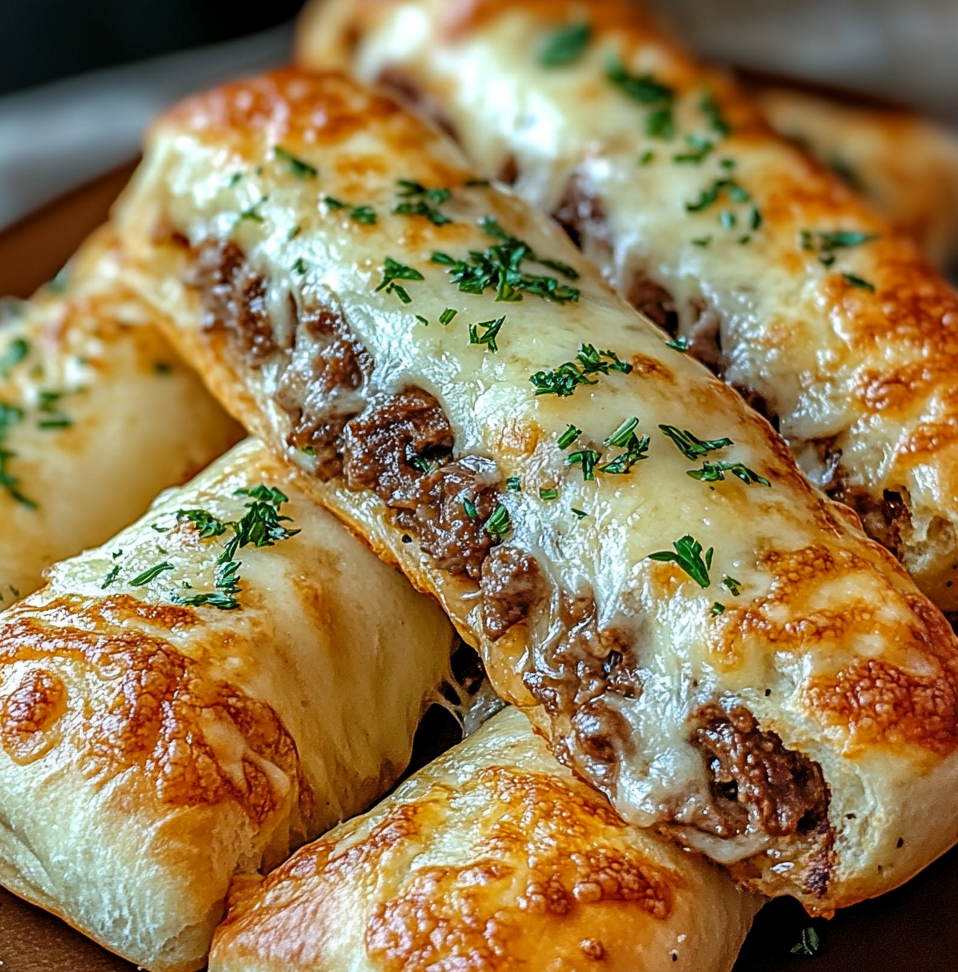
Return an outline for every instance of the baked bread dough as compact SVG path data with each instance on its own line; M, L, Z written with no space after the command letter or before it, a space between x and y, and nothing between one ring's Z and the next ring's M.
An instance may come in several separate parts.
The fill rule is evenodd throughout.
M452 630L439 610L303 494L293 473L250 439L190 483L163 495L144 518L106 544L52 568L47 585L0 614L0 883L51 911L108 948L154 972L184 972L202 967L232 877L275 866L295 847L372 804L405 768L422 708L438 692L448 667ZM247 540L225 558L219 558L240 531Z
M115 235L105 227L85 243L66 271L29 301L5 305L0 323L0 609L39 587L43 569L92 545L100 544L143 513L161 489L187 480L239 439L241 431L184 365L153 324L154 312L123 284Z
M810 93L801 89L774 85L754 87L750 89L766 119L778 133L804 147L868 201L886 221L916 241L927 260L943 271L953 270L958 253L958 137L952 131L907 110L864 106Z
M650 832L625 825L605 800L556 761L519 710L505 709L471 737L422 770L370 812L341 825L319 841L305 847L262 882L239 882L232 895L229 914L216 933L209 972L381 972L385 969L457 968L535 970L601 969L605 972L729 972L761 899L739 891L720 869L663 841Z
M479 183L447 137L391 101L338 76L290 71L224 87L182 103L154 127L143 163L116 214L132 282L160 310L171 338L235 416L309 475L311 492L442 603L466 640L480 648L496 692L528 711L562 761L607 794L629 822L654 827L728 865L736 877L764 894L795 894L812 910L826 911L896 886L948 847L957 834L958 642L946 621L885 549L859 532L855 516L808 485L769 423L615 294L558 228L513 195Z
M360 0L333 0L304 21L299 57L308 66L352 68L361 81L386 81L453 132L481 174L506 179L530 203L560 220L617 289L648 315L690 343L692 351L761 410L782 433L807 477L861 514L866 530L899 557L925 593L958 622L958 295L923 259L912 241L891 229L834 174L770 130L755 103L727 77L700 65L660 31L635 0L597 0L584 6L572 0ZM558 31L589 24L589 41L568 64L545 67L540 61Z

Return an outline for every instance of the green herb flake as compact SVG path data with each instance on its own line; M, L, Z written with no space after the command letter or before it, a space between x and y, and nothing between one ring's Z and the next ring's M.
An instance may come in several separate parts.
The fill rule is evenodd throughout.
M273 150L274 156L287 164L291 172L299 178L314 178L318 176L318 169L312 165L295 156L289 151L281 146L275 146Z
M452 193L448 188L442 187L430 189L415 181L402 179L398 181L398 194L403 201L396 205L393 212L400 214L425 217L436 226L442 226L453 222L450 218L441 212L437 207L451 198Z
M550 501L554 500L558 498L558 490L555 488L539 488L539 496L541 500Z
M496 338L506 318L503 316L498 319L489 321L481 322L471 325L469 329L470 339L470 344L476 345L480 345L484 344L490 352L496 353L498 349ZM480 328L484 329L480 335L479 331Z
M579 349L575 362L566 362L553 370L536 372L530 379L536 390L535 395L554 394L560 397L570 397L580 385L595 385L598 381L593 377L598 374L607 375L613 370L626 374L631 373L633 366L621 360L616 353L610 350L598 350L592 345L582 344Z
M120 567L118 564L114 564L105 576L102 584L101 585L101 590L105 590L111 586L118 576L120 572Z
M304 276L308 271L308 267L304 258L300 257L293 263L293 272Z
M688 339L683 336L681 336L665 342L666 346L681 353L687 353L690 347Z
M741 582L726 574L722 577L722 586L726 588L732 596L738 597L741 594L742 586Z
M417 314L415 318L418 322L425 326L429 326L429 322L427 318L421 315Z
M221 536L227 531L229 524L223 521L208 511L200 509L184 510L177 510L176 517L177 521L184 520L192 525L198 534L199 539L204 539Z
M498 540L501 541L507 536L511 529L511 518L508 510L504 505L499 505L484 525L485 530Z
M726 608L725 605L719 602L713 602L710 613L712 617L718 616L725 612Z
M713 151L714 143L709 140L694 134L685 136L690 149L680 153L674 154L672 158L675 163L684 164L700 164Z
M323 197L324 204L329 208L335 210L346 208L347 204L333 197L327 195Z
M713 238L711 234L706 236L698 238L693 238L690 242L697 247L708 247L711 243Z
M521 480L519 476L508 477L506 481L506 486L507 490L515 492L521 492L522 490Z
M709 570L711 563L713 548L709 548L702 559L702 545L690 535L686 535L678 540L673 542L674 552L662 551L650 554L647 558L659 562L671 562L676 564L703 589L710 585Z
M814 957L819 953L821 945L820 937L814 927L809 926L802 931L800 940L790 950L792 954Z
M458 312L457 310L450 308L446 308L439 317L439 323L444 326L447 326L454 319Z
M655 159L656 155L652 149L644 151L639 158L639 165L643 167L648 166Z
M770 481L759 475L741 463L722 461L705 461L701 469L687 471L687 475L694 479L705 482L711 482L724 481L726 472L729 472L747 485L760 484L771 487Z
M733 445L733 441L727 437L714 440L701 440L688 430L681 430L676 427L667 425L659 425L659 429L669 438L686 458L696 460L713 451L720 450Z
M591 29L588 23L582 22L561 27L549 35L541 47L538 54L538 62L542 67L551 68L566 66L579 60L585 51L591 39Z
M627 419L604 441L605 445L623 449L623 453L597 468L603 474L628 474L635 463L648 458L647 454L650 444L649 436L643 436L640 440L634 432L638 424L638 418L633 416Z
M600 453L594 450L580 450L569 455L566 461L566 465L577 465L581 467L584 481L591 481L595 479L594 473L596 465L601 457Z
M720 108L711 92L704 92L699 102L699 108L708 121L713 131L722 138L726 138L733 130L722 114Z
M842 273L843 279L849 284L857 288L863 289L873 294L876 290L875 285L868 281L854 274L848 273Z
M287 235L287 241L292 241L301 234L302 230L301 224L297 223L292 227Z
M259 206L263 204L269 197L263 196L255 203L239 214L239 221L247 220L259 223L263 223L265 219L258 211Z
M154 362L153 369L154 373L158 375L169 375L174 371L173 366L169 363L161 361Z
M462 500L463 508L468 518L473 521L477 521L479 518L478 512L473 501L468 498Z
M149 568L138 575L129 582L130 587L138 587L143 586L149 583L161 574L174 569L174 565L165 561Z
M558 447L563 450L569 447L581 434L581 430L570 423L565 430L560 435L557 440Z
M373 225L378 221L374 208L368 205L361 205L351 208L349 216L353 221L366 225Z
M58 415L47 418L40 418L37 423L37 428L41 430L61 430L71 427L74 423L72 419L67 416L61 415Z
M758 230L762 225L763 221L763 217L760 210L755 206L753 206L750 213L748 226L753 230Z
M588 516L588 513L580 509L572 507L571 511L575 516L577 520L581 520Z
M694 213L703 211L715 203L724 191L732 202L748 202L751 198L750 193L735 180L730 178L715 179L712 184L702 189L697 199L684 204L687 212Z
M396 280L405 280L420 281L426 278L416 269L402 264L387 256L384 261L383 278L379 285L375 288L375 293L385 289L386 293L395 293L403 303L407 304L411 302L411 298L402 286L395 283Z
M8 378L13 368L27 357L30 350L30 346L28 341L22 338L15 338L9 345L5 351L0 357L0 378Z
M243 172L237 171L232 173L227 183L227 187L231 188L235 187L243 177Z

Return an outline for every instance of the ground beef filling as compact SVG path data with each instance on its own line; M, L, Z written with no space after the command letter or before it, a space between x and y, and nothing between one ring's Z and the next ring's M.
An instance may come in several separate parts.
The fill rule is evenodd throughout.
M514 626L530 616L534 607L545 594L545 583L536 559L516 548L508 545L501 545L492 549L483 564L481 578L483 594L482 615L484 631L491 640L498 639Z
M412 386L392 395L378 394L372 389L373 361L363 346L355 340L341 316L324 309L301 308L290 298L288 338L277 341L277 329L267 313L265 282L250 269L241 250L233 242L210 240L193 249L186 283L202 295L205 330L224 332L233 351L250 367L277 366L275 402L292 420L286 443L315 459L316 476L325 480L341 475L350 490L373 490L394 513L397 527L418 539L422 547L442 569L471 578L490 590L490 624L500 634L526 617L532 605L529 577L539 572L535 560L525 555L526 571L482 570L496 539L484 526L498 506L499 476L494 462L473 456L453 457L454 433L439 403L428 392ZM188 248L188 242L180 237L173 242Z
M756 808L763 831L772 838L819 831L827 827L828 791L820 766L802 754L786 749L777 734L761 731L750 711L740 706L727 711L716 703L701 708L696 715L691 743L703 756L708 771L712 805L708 820L699 825L721 837L730 837L747 832L749 821L749 806Z

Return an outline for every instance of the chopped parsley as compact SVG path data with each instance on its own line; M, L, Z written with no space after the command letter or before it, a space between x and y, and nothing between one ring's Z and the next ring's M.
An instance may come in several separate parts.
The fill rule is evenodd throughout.
M763 217L760 211L757 207L753 206L749 218L749 226L752 230L756 230L760 228L763 222Z
M711 185L701 190L698 199L685 203L685 211L693 213L703 211L715 203L724 191L732 202L748 202L751 198L750 193L735 180L730 178L721 178L713 181Z
M650 109L645 125L646 134L653 138L670 139L674 136L673 104L675 97L674 89L656 80L651 74L635 75L629 73L619 58L613 56L608 63L606 70L606 79L628 97Z
M855 287L866 290L872 293L876 291L875 285L868 281L854 274L848 273L842 273L843 279L849 284Z
M706 247L710 245L713 239L712 235L708 235L700 238L693 238L691 241L692 244L699 247ZM668 342L670 346L674 346L673 342ZM687 350L687 344L686 347L680 350Z
M229 525L209 512L201 509L187 510L180 509L176 514L177 520L185 520L193 525L198 533L200 539L222 536L226 531Z
M554 500L558 498L558 490L555 488L539 488L539 496L541 500L548 501Z
M726 574L722 577L722 586L726 588L732 596L736 597L740 595L742 588L741 582Z
M704 461L701 469L687 471L687 475L699 481L708 482L724 481L726 472L731 473L747 485L756 484L771 486L769 481L741 463L722 461Z
M239 214L239 221L247 220L262 223L266 220L258 211L259 206L263 204L269 197L263 196L248 208Z
M452 222L451 218L442 213L437 207L451 198L451 191L447 188L441 188L429 189L417 182L403 179L398 181L398 194L403 201L397 204L392 212L400 214L422 216L430 220L435 226L442 226Z
M583 22L564 26L551 33L539 50L538 61L541 66L551 68L569 65L579 60L587 47L591 38L591 28L588 23Z
M728 137L732 130L730 125L723 116L720 109L711 92L704 92L699 103L699 108L708 120L713 131L722 138Z
M686 141L690 147L687 150L673 155L673 161L680 164L684 163L699 164L711 153L714 147L714 142L694 134L686 135Z
M56 406L59 400L63 398L65 393L56 391L40 391L38 410L41 414L37 422L37 427L42 430L52 430L68 428L73 425L73 420L68 416L57 410Z
M351 208L349 216L354 221L367 225L374 225L377 221L377 216L372 206L366 205L359 205Z
M4 353L0 357L0 378L8 378L10 373L15 366L28 356L30 349L30 345L24 338L16 338L10 344Z
M132 587L139 587L147 584L163 573L174 569L174 565L165 561L151 567L139 574L128 583Z
M347 204L333 197L327 195L323 197L323 201L328 208L336 210L346 208Z
M105 576L102 584L101 585L101 590L105 590L111 586L118 576L120 571L120 566L115 563Z
M556 277L526 273L522 268L523 261L533 262L554 270L568 279L578 279L578 272L568 264L540 257L524 242L508 234L493 217L484 217L479 223L487 235L499 242L483 251L469 251L469 261L455 259L444 252L434 251L430 261L447 267L452 279L463 292L479 294L490 288L497 290L497 301L522 301L524 292L555 302L578 301L579 289L559 283Z
M446 308L439 317L439 323L444 326L448 325L454 319L458 312L457 310L450 308Z
M631 417L621 424L603 443L610 446L625 450L621 454L599 467L599 471L606 474L625 474L629 473L633 465L639 461L646 459L650 443L649 436L643 436L640 440L635 433L638 422L637 417Z
M678 336L680 337L666 341L666 346L681 353L687 353L690 347L688 339L684 336ZM708 237L706 243L699 245L707 245L707 242L711 242L711 237Z
M726 608L725 605L719 602L713 602L710 613L712 617L718 616L725 612Z
M574 443L581 434L581 430L570 423L563 433L558 437L557 444L559 448L564 450Z
M161 361L154 362L153 369L154 373L158 375L167 375L173 372L173 366L169 363Z
M591 481L595 479L594 473L596 465L602 456L598 451L585 449L577 451L569 455L566 461L567 465L577 465L581 466L584 481Z
M580 509L572 507L571 511L575 516L577 520L581 520L589 515L588 513Z
M662 562L671 562L676 564L683 570L703 589L709 587L710 581L708 572L711 566L713 552L713 548L709 548L702 557L702 545L690 535L686 535L678 540L673 542L674 552L662 551L650 554L647 559Z
M4 440L10 427L22 421L24 412L18 407L0 402L0 489L4 489L12 499L21 505L29 509L34 510L38 508L36 503L24 495L21 490L19 478L12 474L7 467L10 460L17 457L15 453L3 447Z
M383 281L375 288L376 292L385 289L387 293L395 293L403 303L407 304L412 301L405 289L400 285L395 283L396 280L405 280L420 281L426 279L418 270L400 263L387 256L384 263L383 272Z
M486 321L471 325L469 329L470 337L470 344L478 345L485 344L489 351L494 353L498 351L498 346L496 342L496 338L505 320L505 315L496 320ZM484 329L480 335L479 331L480 328Z
M462 501L463 508L468 518L473 521L477 521L479 518L479 514L473 501L468 498L464 498Z
M510 491L517 492L521 492L522 490L521 480L519 476L508 477L506 481L506 488Z
M554 394L560 397L570 397L579 385L593 385L598 383L593 376L599 374L608 375L612 370L627 374L633 370L633 365L623 361L611 350L599 351L592 345L582 345L579 349L575 362L567 362L552 370L537 372L529 378L536 389L535 395Z
M499 505L483 526L492 536L501 541L507 536L511 529L511 520L509 512L505 506Z
M306 262L301 256L293 263L293 271L298 274L303 275L307 273L308 269Z
M283 147L276 145L273 150L274 156L286 163L293 174L300 178L314 178L318 176L318 169L312 165L297 157Z
M667 425L659 425L659 429L673 442L686 458L693 460L697 460L710 452L723 449L734 444L729 437L713 440L701 440L688 430L681 430L676 427Z
M727 229L734 228L737 224L737 216L732 212L724 209L719 216L719 221L722 226Z
M809 926L802 930L800 940L790 950L792 954L802 955L809 957L813 957L817 955L820 949L820 937L814 927Z
M803 251L816 253L820 262L827 268L831 267L837 259L835 250L844 249L859 246L877 239L880 234L857 231L822 231L800 230L800 246Z
M639 157L639 165L644 167L650 164L655 158L655 152L652 150L647 150Z

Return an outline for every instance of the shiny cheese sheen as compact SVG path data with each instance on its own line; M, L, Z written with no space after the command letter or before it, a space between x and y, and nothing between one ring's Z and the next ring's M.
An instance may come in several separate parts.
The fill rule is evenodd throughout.
M293 473L248 439L191 483L163 494L145 517L104 545L53 567L47 585L0 615L0 882L58 915L115 952L154 971L194 970L202 967L232 877L275 866L297 846L365 808L395 782L408 760L421 711L438 692L448 669L453 631L439 610L303 494ZM282 490L289 499L280 508L285 526L300 532L271 546L238 549L240 588L236 610L176 604L176 596L214 589L215 564L229 535L202 539L179 512L200 509L224 521L240 521L252 500L236 491L262 485ZM162 563L171 567L146 580L146 572Z
M945 799L932 826L926 809L955 785L956 641L945 621L883 548L862 536L847 509L826 500L800 475L784 444L766 422L690 357L670 348L663 333L626 305L551 223L507 191L466 184L473 175L445 137L389 102L336 77L285 72L212 92L181 105L154 128L146 158L117 215L140 290L167 316L169 335L235 415L308 472L316 461L285 444L291 421L274 399L281 354L255 365L230 351L221 331L204 329L199 294L184 283L190 255L182 242L157 242L158 227L198 245L213 238L233 240L265 285L271 332L280 347L292 326L291 308L325 308L342 319L375 361L372 388L384 394L419 385L439 400L455 431L456 454L486 459L500 483L517 475L523 490L499 495L513 526L506 542L534 556L548 583L548 597L532 616L493 643L484 633L477 583L442 570L394 525L385 505L371 492L350 492L338 479L313 483L312 491L418 585L437 595L463 635L482 649L496 691L526 709L575 769L606 792L630 822L667 827L674 836L736 867L736 875L766 893L794 893L819 911L865 897L902 881L954 841L958 820ZM688 819L710 801L706 762L690 741L694 713L712 702L749 708L763 728L822 767L831 794L828 818L835 846L826 891L808 892L816 864L800 840L752 831L724 839L669 823L678 813ZM625 643L634 667L633 694L602 690L591 702L618 728L606 735L612 766L585 746L576 705L545 707L526 679L549 670L558 641L575 637L562 605L574 596L595 602L597 631ZM430 256L437 249L462 257L491 243L478 221L489 215L541 257L572 264L580 274L578 302L556 303L528 294L519 302L496 302L494 293L462 294ZM583 431L577 446L611 452L602 442L630 415L651 439L649 456L626 475L585 480L556 441L571 422ZM662 423L690 429L700 439L732 438L722 458L743 462L772 486L699 482L685 474L694 467L657 428ZM634 364L630 375L612 372L566 398L534 395L529 375L572 359L584 341ZM451 189L447 226L393 212L399 178ZM687 534L714 551L708 588L702 589L679 567L647 559ZM424 279L405 281L410 304L379 287L386 255L421 272ZM912 686L938 710L931 723L902 708L885 692L899 683ZM468 325L504 315L497 353L470 343ZM322 202L324 196L374 207L378 222L366 226ZM315 177L295 173L275 146L319 170ZM742 583L739 597L720 584L725 574ZM459 314L444 328L437 319L450 306ZM540 500L540 488L558 490L556 501ZM577 669L571 663L563 676L574 689ZM260 219L241 218L254 205ZM865 684L878 671L877 690Z
M485 972L598 968L612 972L728 972L761 899L737 890L727 876L701 858L681 852L650 832L625 825L602 798L558 763L521 713L508 708L467 740L418 773L369 813L341 825L320 841L305 847L261 883L236 887L228 916L217 932L209 968L213 972L374 972L385 968L444 968L478 961Z
M440 0L347 2L315 3L302 28L298 57L304 65L350 69L363 81L390 80L454 132L473 164L485 175L515 178L515 190L537 208L553 213L573 186L586 202L582 248L626 296L638 277L653 282L674 297L678 331L718 365L725 380L765 404L809 478L844 495L862 514L871 533L895 550L924 591L949 613L958 608L958 296L921 258L914 244L885 223L838 178L787 141L772 134L757 107L728 78L697 63L661 32L633 0L602 0L584 6L570 0L474 0L453 4ZM617 58L632 77L649 76L675 90L673 139L650 137L645 130L653 106L630 98L606 78L610 58ZM592 41L574 63L550 70L539 65L538 53L558 28L584 19L592 26ZM802 231L879 234L867 244L837 250L831 268L801 246ZM749 194L747 201L732 199L726 190L700 211L689 211L716 180L731 178ZM676 162L673 156L691 151L686 135L709 139L715 147L699 164ZM732 134L722 138L701 102L709 93ZM903 512L886 512L888 499L903 504ZM762 216L759 228L751 226L753 205ZM843 275L862 279L874 292Z
M8 306L0 323L0 413L6 416L0 450L11 454L2 467L14 484L0 489L0 609L40 586L42 571L53 563L103 541L142 514L159 490L188 479L235 442L241 431L208 394L154 326L155 313L124 284L114 234L106 228L89 239L66 272L32 300Z

